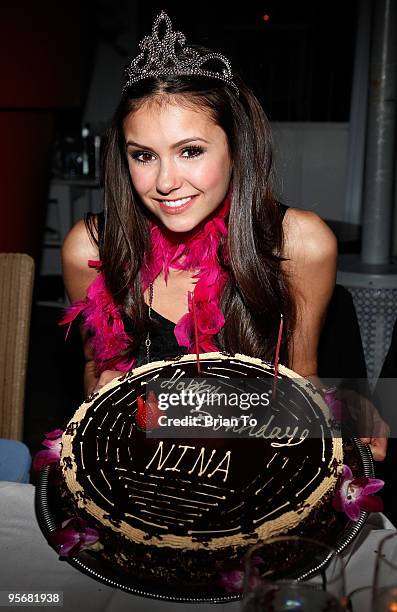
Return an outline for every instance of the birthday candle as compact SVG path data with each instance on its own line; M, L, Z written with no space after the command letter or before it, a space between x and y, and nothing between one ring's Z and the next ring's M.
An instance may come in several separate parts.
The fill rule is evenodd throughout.
M276 348L275 361L274 366L274 370L273 393L273 399L277 398L276 397L277 374L278 374L279 353L281 342L283 330L283 314L280 314L280 321L278 337Z
M192 292L189 291L192 303L192 310L194 325L195 344L197 360L197 367L198 375L201 375L200 361L199 356L199 352L198 333L197 324L196 311L195 304L194 291Z

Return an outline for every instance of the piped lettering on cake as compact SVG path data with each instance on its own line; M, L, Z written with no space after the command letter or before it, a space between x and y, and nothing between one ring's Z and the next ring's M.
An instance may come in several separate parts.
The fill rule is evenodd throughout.
M186 459L189 460L193 451L196 451L196 447L194 446L172 444L170 449L163 459L164 449L164 441L160 441L153 455L145 469L148 470L157 459L157 465L156 470L175 471L179 472L184 471L189 475L196 473L198 477L206 476L211 479L218 472L224 474L222 482L226 482L229 472L231 453L230 449L226 451L220 461L218 461L219 455L216 458L217 453L216 449L212 449L211 453L208 457L208 450L203 446L188 467L182 460L186 454ZM166 465L172 461L172 465Z

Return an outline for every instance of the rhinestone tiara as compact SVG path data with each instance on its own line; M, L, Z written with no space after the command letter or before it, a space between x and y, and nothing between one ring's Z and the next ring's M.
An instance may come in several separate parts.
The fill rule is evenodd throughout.
M186 37L181 31L173 31L171 20L164 10L159 13L154 22L151 36L146 36L139 42L139 47L142 51L129 65L125 70L125 82L122 92L135 82L151 77L177 75L197 75L221 80L231 86L238 96L240 91L234 82L230 62L223 54L213 52L203 55L190 47L186 46ZM210 60L219 60L219 70L209 70L204 65ZM165 34L161 40L160 36L160 28L163 21L165 25ZM178 58L176 52L176 46L179 42L181 49Z

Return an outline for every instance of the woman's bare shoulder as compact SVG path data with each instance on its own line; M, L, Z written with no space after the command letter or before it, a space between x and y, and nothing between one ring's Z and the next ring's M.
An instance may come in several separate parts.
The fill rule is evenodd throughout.
M320 262L337 256L337 241L334 233L324 220L316 213L311 211L295 208L288 208L285 215L283 224L284 236L284 244L283 255L292 260L299 261Z
M283 255L288 259L282 263L283 269L287 272L292 296L298 313L292 340L292 368L304 376L317 375L317 353L318 343L326 310L334 289L336 276L337 248L336 238L329 226L316 213L304 210L291 208L286 212L284 226L284 244Z
M64 239L61 250L62 266L64 282L67 294L72 302L85 297L87 288L97 275L97 270L88 267L88 260L97 260L99 256L98 248L88 231L84 220L79 220L70 230Z
M81 219L70 229L63 242L61 251L63 256L77 264L81 260L86 264L88 259L98 259L98 248L88 231L84 220Z

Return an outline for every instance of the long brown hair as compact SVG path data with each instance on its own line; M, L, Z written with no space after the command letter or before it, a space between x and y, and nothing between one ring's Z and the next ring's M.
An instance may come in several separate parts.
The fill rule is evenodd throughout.
M233 78L240 91L239 97L227 84L210 78L187 76L177 76L145 79L131 86L124 94L117 108L106 137L103 160L104 206L104 225L99 247L107 287L116 303L122 310L128 329L132 331L131 355L142 342L148 326L147 314L139 275L145 250L150 248L148 215L134 188L129 173L123 128L125 118L146 103L164 103L175 101L206 113L227 135L233 167L233 191L228 224L227 250L230 259L228 266L222 259L222 244L219 249L220 259L229 272L229 279L221 298L220 306L225 315L225 325L216 338L219 349L232 353L237 352L269 360L274 358L281 313L284 317L284 332L280 356L283 363L289 364L290 342L296 318L296 310L287 279L281 268L283 241L282 215L273 194L274 179L271 130L265 114L258 100L236 71ZM194 44L195 49L206 54L211 50ZM88 222L88 228L95 238L92 222Z

